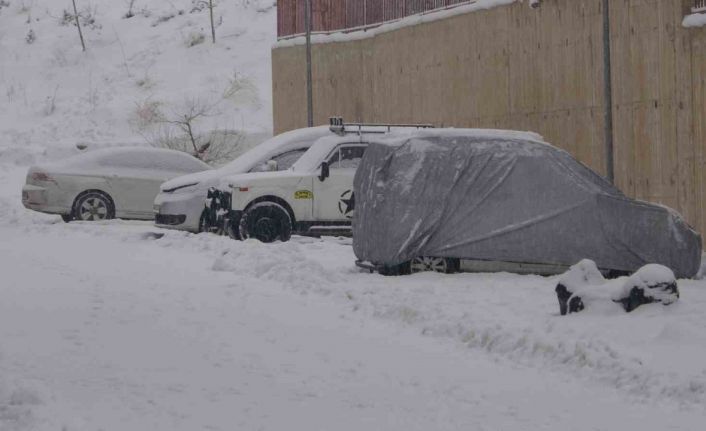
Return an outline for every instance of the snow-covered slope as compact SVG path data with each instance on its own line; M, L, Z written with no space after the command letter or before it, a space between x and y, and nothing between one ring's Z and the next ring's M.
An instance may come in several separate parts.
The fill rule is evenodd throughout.
M276 37L276 9L273 0L220 0L214 10L218 43L211 44L208 9L194 7L204 2L188 0L135 0L133 7L134 16L125 19L130 1L114 0L75 0L83 18L87 52L82 52L76 26L64 19L64 11L72 11L71 0L3 0L0 5L0 148L36 146L40 148L83 141L102 143L122 141L142 142L154 132L145 126L152 108L157 108L167 117L183 112L188 101L195 100L207 105L216 105L198 124L199 130L222 129L244 130L253 133L271 133L271 88L270 49ZM234 83L238 90L235 96L223 99L224 91Z

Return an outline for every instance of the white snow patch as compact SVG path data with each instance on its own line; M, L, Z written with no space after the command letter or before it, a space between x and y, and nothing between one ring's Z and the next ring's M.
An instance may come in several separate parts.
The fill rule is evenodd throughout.
M706 13L695 13L690 15L686 15L682 23L683 27L690 28L694 28L706 26Z

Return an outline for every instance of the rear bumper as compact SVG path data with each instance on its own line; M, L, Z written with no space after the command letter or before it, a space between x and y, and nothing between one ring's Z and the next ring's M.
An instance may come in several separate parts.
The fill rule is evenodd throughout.
M40 212L52 214L69 214L71 209L63 206L59 206L54 203L50 202L47 189L37 186L27 184L23 186L22 193L22 203L25 208Z

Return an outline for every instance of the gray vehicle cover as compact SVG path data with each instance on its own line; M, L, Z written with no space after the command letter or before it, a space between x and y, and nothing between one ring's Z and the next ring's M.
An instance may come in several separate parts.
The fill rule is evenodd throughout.
M598 175L565 152L543 142L538 135L508 132L460 129L452 131L423 131L371 143L355 177L356 212L353 223L354 250L358 259L380 265L398 265L418 256L450 257L467 259L570 266L586 258L595 261L600 269L634 271L651 262L669 266L679 278L693 277L699 269L702 249L701 237L674 211L666 207L630 199Z

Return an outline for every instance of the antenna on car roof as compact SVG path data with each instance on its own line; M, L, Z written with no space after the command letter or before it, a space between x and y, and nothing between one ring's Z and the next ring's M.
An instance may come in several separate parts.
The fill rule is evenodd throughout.
M372 123L345 123L342 117L330 117L330 131L338 135L343 136L347 134L355 134L359 135L371 133L376 134L390 133L392 128L410 128L423 129L434 128L434 126L430 124L394 124ZM384 128L388 130L379 130Z

